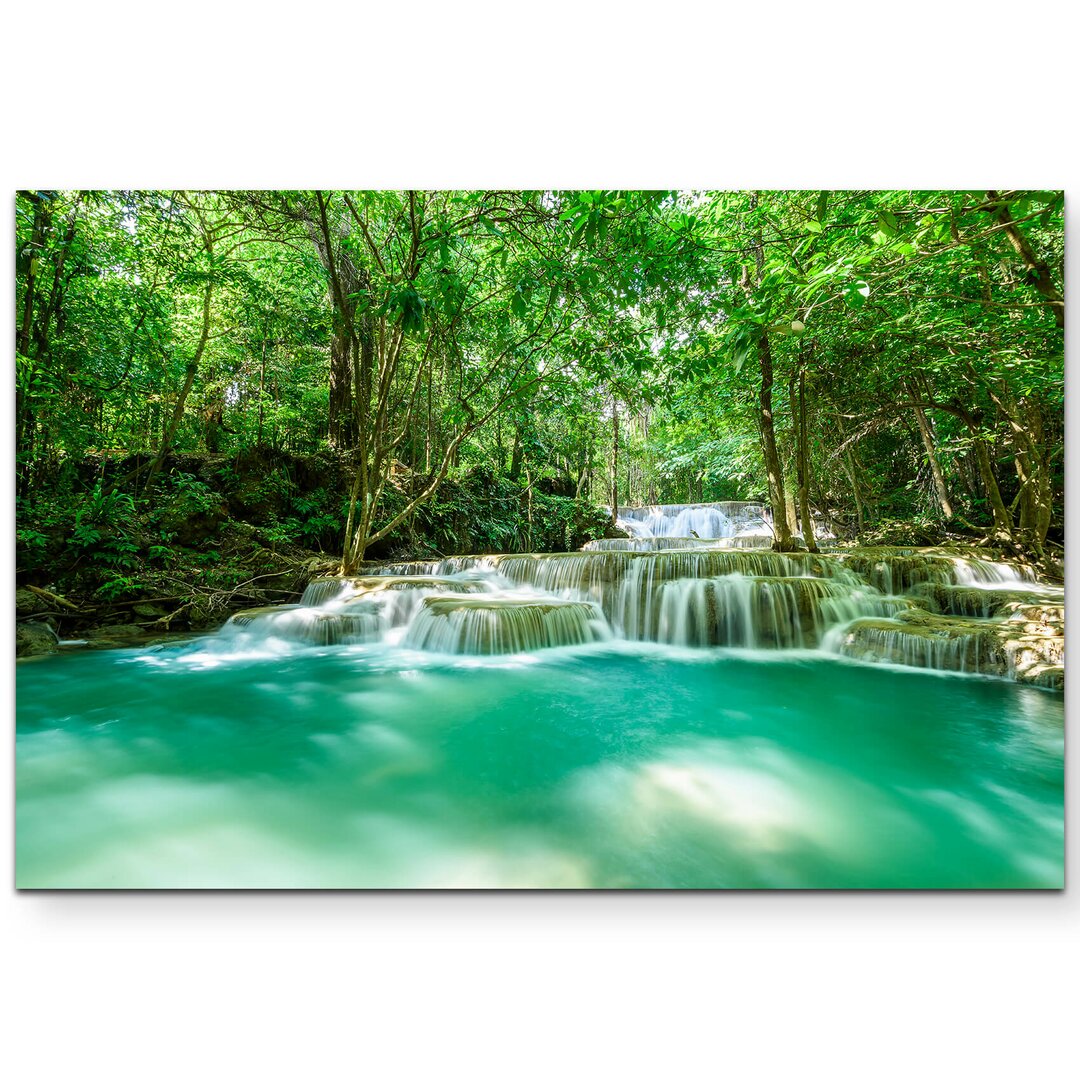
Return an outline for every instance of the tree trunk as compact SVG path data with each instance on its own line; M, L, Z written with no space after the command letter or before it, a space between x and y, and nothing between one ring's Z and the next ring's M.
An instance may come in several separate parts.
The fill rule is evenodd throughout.
M774 550L784 552L793 550L794 545L787 517L787 504L781 464L776 442L773 412L772 391L774 378L771 348L767 334L762 330L758 339L757 347L761 379L758 397L759 401L759 431L768 484L769 497L773 516L774 540Z
M947 523L954 518L954 512L949 496L943 472L934 446L933 431L929 421L922 407L915 406L915 413L921 438L928 458L939 504Z
M1043 556L1043 546L1052 515L1052 489L1047 452L1044 444L1042 418L1038 403L1029 399L1014 400L1007 385L987 381L986 385L991 398L1010 428L1015 449L1015 465L1020 483L1020 521L1018 530L1011 530L1014 539L1030 549L1040 560Z
M787 515L787 504L782 467L776 443L772 396L774 369L771 347L766 328L758 326L756 343L760 374L758 420L759 434L768 485L768 493L773 516L774 550L784 552L793 550L794 546ZM759 225L754 240L754 250L757 281L761 281L764 264L764 246ZM744 268L742 287L748 299L752 302L754 297L748 268ZM751 198L751 210L756 209L758 200L756 192Z
M619 425L617 401L613 392L611 400L612 404L612 462L611 485L611 524L615 526L618 515L618 488Z
M266 364L266 340L264 336L262 344L260 367L258 419L256 445L261 448L262 442L262 438L264 418L264 395Z
M521 431L515 423L515 435L511 453L510 469L508 475L510 480L516 482L520 476L522 464L522 450Z
M1003 501L994 473L986 441L977 432L973 432L975 451L985 491L992 510L995 532L999 538L1010 542L1014 542L1011 516Z
M809 498L810 478L810 469L806 403L805 398L805 371L800 363L798 376L797 405L796 409L793 396L793 416L796 420L796 465L799 512L803 537L808 551L818 553Z
M17 493L25 497L30 488L33 466L35 425L36 421L29 399L28 389L34 374L34 367L39 356L30 357L31 334L34 324L34 313L41 256L51 221L51 210L48 200L42 197L42 192L26 192L35 207L27 267L22 318L17 330L16 341L17 354L26 358L30 365L22 372L18 372L16 387L16 458L18 478Z
M329 381L329 395L327 435L330 445L339 449L348 449L353 445L352 430L352 361L349 334L343 326L336 329L331 342Z
M212 292L213 288L213 278L208 276L204 292L202 310L202 325L199 339L194 353L186 368L185 380L171 417L166 427L158 452L150 466L144 489L145 494L149 493L166 457L169 452L185 410L186 402L192 388L197 371L209 337ZM210 240L206 239L207 253L211 253Z
M1003 224L1005 233L1014 249L1023 261L1029 282L1044 299L1052 311L1058 328L1064 328L1064 298L1055 285L1048 265L1036 255L1030 244L1013 220L1007 203L999 201L1000 197L997 191L987 191L988 197L994 205L991 212L996 219Z

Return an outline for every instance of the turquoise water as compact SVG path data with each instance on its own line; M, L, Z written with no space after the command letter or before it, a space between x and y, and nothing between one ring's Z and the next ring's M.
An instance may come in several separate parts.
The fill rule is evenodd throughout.
M438 658L383 645L231 653L211 638L163 649L83 653L20 664L17 673L17 884L21 887L557 887L650 888L1059 887L1063 886L1063 704L1061 696L996 680L861 665L819 654L757 653L608 643L498 660Z

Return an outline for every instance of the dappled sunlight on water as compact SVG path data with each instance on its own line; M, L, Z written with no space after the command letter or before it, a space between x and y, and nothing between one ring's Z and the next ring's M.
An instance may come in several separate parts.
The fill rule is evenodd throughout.
M814 653L764 654L614 642L492 658L429 655L383 644L298 648L253 655L215 653L212 640L195 640L182 647L63 656L18 670L17 877L21 887L1018 887L1060 887L1062 880L1062 701L1055 694L990 680L871 668Z

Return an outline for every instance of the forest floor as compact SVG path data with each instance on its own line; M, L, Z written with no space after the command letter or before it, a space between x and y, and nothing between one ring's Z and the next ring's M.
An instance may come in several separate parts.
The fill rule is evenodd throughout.
M296 601L312 576L333 573L338 567L351 475L343 457L328 453L300 456L264 448L239 455L175 454L168 459L150 498L140 491L143 476L125 482L147 459L98 456L64 466L40 481L33 496L18 501L16 559L17 655L26 656L55 650L58 640L80 640L98 648L140 644L168 635L214 630L242 608ZM557 491L493 477L478 468L445 481L436 497L390 537L369 550L373 561L431 558L471 551L572 550L611 529L605 511ZM407 474L385 498L387 514L422 477Z
M149 644L167 637L216 629L238 609L296 601L312 576L334 573L340 562L335 558L294 545L269 540L261 529L244 522L231 520L223 525L213 545L205 548L216 556L211 563L180 560L166 569L147 562L127 569L125 595L106 599L90 582L83 588L72 574L63 587L48 588L26 582L16 590L17 651L20 656L52 651L56 644L40 626L48 626L59 641L76 639L98 648Z

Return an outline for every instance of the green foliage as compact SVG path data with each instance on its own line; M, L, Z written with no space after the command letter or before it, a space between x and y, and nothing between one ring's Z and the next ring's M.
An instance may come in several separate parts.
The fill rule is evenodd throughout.
M109 575L106 579L95 591L95 595L106 601L119 599L129 595L138 595L142 589L140 583L133 578L121 575Z
M405 514L374 551L558 548L602 526L581 508L615 498L624 503L764 496L761 433L764 352L772 364L772 421L789 492L797 474L793 387L801 377L807 403L809 487L814 504L867 535L893 521L947 525L913 403L921 402L939 468L962 527L991 524L991 504L977 449L992 447L991 477L1017 531L1030 531L1036 502L1053 508L1039 527L1060 536L1063 483L1063 338L1060 319L1064 248L1062 194L1054 191L290 191L286 192L27 191L16 196L16 384L17 550L20 568L70 563L120 574L142 555L161 566L230 511L268 530L269 542L341 552L350 483L367 461L361 497L375 504L370 535ZM136 454L142 467L167 442L169 451L213 456L199 476L166 468L144 503L140 483L104 482L112 462ZM279 461L324 454L326 477L298 477ZM257 476L244 456L266 461Z

